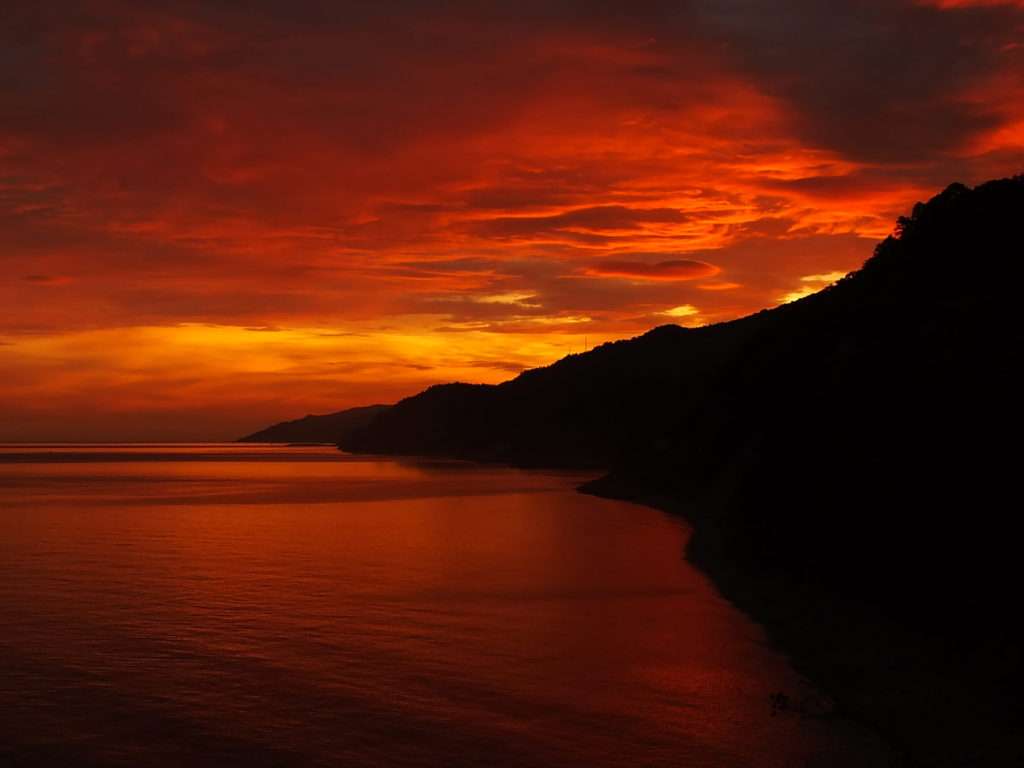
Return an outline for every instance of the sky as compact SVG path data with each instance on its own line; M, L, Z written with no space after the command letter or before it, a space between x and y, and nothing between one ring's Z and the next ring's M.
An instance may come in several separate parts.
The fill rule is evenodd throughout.
M812 292L862 264L901 213L955 181L971 184L1024 171L1024 0L679 0L672 2L582 0L323 2L296 0L31 3L12 0L0 14L0 441L231 439L277 420L397 399L440 381L496 382L586 348L670 322L694 326L735 318ZM992 266L965 254L964 279L992 279Z

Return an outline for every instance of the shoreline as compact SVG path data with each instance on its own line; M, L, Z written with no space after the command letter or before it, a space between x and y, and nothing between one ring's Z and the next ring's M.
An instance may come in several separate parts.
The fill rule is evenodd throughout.
M831 716L845 718L874 732L891 751L890 766L901 768L1024 765L1024 752L1011 724L992 720L993 700L1001 699L1006 691L982 688L954 665L964 660L947 644L886 617L876 608L778 574L759 571L730 558L707 515L669 496L646 494L606 476L577 487L579 493L640 504L686 520L693 530L682 556L707 576L723 598L763 627L770 642L787 657L794 668L832 701Z
M779 572L768 572L734 558L714 525L714 499L703 505L688 503L668 493L652 493L625 479L605 473L576 486L577 493L638 504L686 521L693 530L682 555L708 578L721 597L762 627L770 644L787 658L794 669L830 700L829 716L846 719L873 732L891 752L887 768L995 768L1024 765L1024 750L1012 713L1016 707L1013 684L1006 681L998 637L986 638L968 648L895 619L880 608ZM545 464L463 457L465 461L531 470L566 469ZM951 623L959 619L956 603L950 605ZM791 709L800 716L817 714ZM951 553L951 568L960 565ZM404 454L382 454L394 460Z

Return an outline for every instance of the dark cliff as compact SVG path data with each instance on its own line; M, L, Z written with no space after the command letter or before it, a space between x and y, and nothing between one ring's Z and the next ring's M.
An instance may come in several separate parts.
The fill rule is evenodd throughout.
M816 295L736 321L693 330L668 326L533 370L499 386L440 385L398 404L340 442L345 450L451 456L524 465L583 466L609 470L590 491L647 500L686 512L696 525L691 556L710 570L728 595L762 619L853 712L906 743L909 756L927 764L991 764L1021 750L1006 739L1016 728L1011 697L1020 673L1020 636L1013 621L1019 580L1016 469L1020 436L1021 262L1024 257L1024 176L968 188L957 183L912 211L860 269Z

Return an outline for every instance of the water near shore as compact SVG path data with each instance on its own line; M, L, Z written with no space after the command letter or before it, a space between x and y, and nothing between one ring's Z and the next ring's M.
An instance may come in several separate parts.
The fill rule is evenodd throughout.
M577 494L578 474L528 472L452 463L399 462L347 457L328 447L135 445L131 446L3 446L0 456L0 764L30 766L709 766L791 767L885 765L881 748L871 737L842 720L772 712L771 695L780 691L818 711L822 706L752 622L730 606L682 556L688 532L682 522L645 507Z

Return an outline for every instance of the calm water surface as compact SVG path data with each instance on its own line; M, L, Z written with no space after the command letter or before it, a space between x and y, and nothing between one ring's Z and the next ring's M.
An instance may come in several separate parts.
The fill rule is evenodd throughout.
M873 739L841 720L772 716L770 694L813 695L752 623L717 596L705 578L681 558L688 532L679 521L644 507L574 493L580 475L530 472L439 462L400 462L348 457L326 446L0 446L0 765L85 766L839 766L885 765Z

